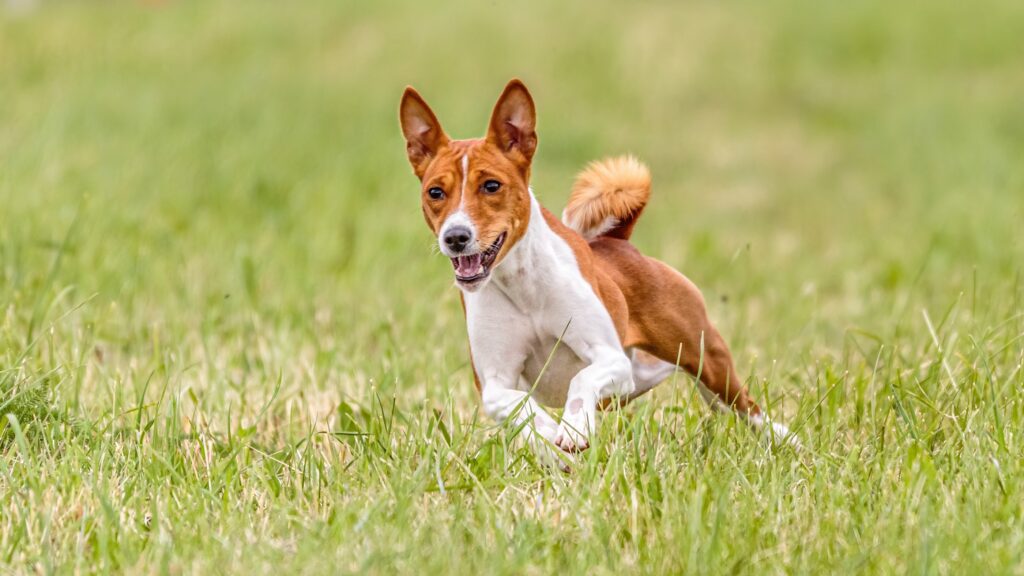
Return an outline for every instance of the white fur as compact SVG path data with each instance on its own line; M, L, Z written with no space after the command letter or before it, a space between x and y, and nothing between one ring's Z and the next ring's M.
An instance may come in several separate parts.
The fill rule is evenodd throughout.
M641 359L634 350L632 356L634 377L636 381L636 396L656 386L673 374L678 369L676 365L648 356ZM757 432L761 434L766 442L771 446L785 444L798 449L802 448L798 437L783 424L772 420L765 412L750 416L740 413L736 414L742 418ZM702 382L696 381L697 388L704 401L716 412L727 414L734 413L722 400L719 396L706 387Z
M773 447L777 445L784 444L799 450L802 446L797 436L788 429L788 427L781 423L773 421L768 415L763 413L748 417L748 422L754 429L762 434L768 445Z
M465 189L468 178L468 172L469 154L468 152L461 157L462 177L459 207L448 216L442 224L437 237L438 244L442 253L451 258L459 256L449 250L443 240L446 232L454 226L465 226L471 231L472 241L475 245L478 241L478 236L476 227L472 220L463 209L466 196ZM475 251L471 249L463 252L463 254L470 254ZM477 245L476 250L482 249Z
M624 351L607 309L582 274L571 247L549 227L531 191L531 213L527 230L483 285L463 290L469 337L474 365L481 384L483 411L499 422L510 420L515 428L529 421L524 430L526 441L541 457L551 461L551 444L568 451L586 447L596 424L596 405L605 398L638 396L661 383L678 369L674 364L632 351ZM755 430L762 431L769 442L782 441L799 447L796 437L786 427L759 414L746 419ZM698 390L706 402L717 411L732 412L717 396L698 381ZM476 229L460 209L446 220L445 226L457 223ZM540 404L565 407L561 424L556 423Z
M632 366L622 347L610 316L591 286L583 277L571 247L547 225L537 201L531 196L531 215L526 232L494 269L489 280L475 291L464 291L468 329L474 365L481 381L484 410L499 421L512 417L517 424L533 416L536 432L546 437L552 422L535 401L539 399L550 405L564 403L566 409L553 441L566 450L585 447L594 428L597 403L604 398L629 395L634 389ZM521 402L525 393L531 396L525 405L529 409L509 412L508 404ZM550 356L552 361L546 370L541 371Z
M469 152L468 152L462 156L461 160L462 176L462 180L460 192L460 212L465 204L466 192L466 185L468 181Z
M601 222L599 226L589 230L584 227L582 222L577 218L570 217L567 211L563 211L562 219L565 224L580 234L589 241L608 232L619 225L619 220L613 216L608 216Z
M472 220L465 212L460 209L451 213L444 221L438 233L438 244L442 253L451 258L460 255L453 252L448 248L443 239L448 230L455 226L464 226L469 229L474 243L476 242L478 237L475 225ZM461 254L470 254L474 251L468 249Z
M648 354L643 354L635 350L631 350L632 371L636 385L634 395L638 396L652 389L672 375L677 369L675 364L663 361Z

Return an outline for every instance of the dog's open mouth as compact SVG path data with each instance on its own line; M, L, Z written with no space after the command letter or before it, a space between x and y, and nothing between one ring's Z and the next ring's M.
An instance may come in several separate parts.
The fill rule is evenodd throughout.
M469 255L461 255L451 259L455 272L456 280L463 284L472 284L482 281L489 275L491 267L502 247L507 233L503 231L485 251Z

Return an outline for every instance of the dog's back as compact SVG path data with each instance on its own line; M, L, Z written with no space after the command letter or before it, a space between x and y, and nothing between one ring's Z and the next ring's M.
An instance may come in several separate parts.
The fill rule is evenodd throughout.
M768 421L742 385L726 344L707 317L702 296L694 284L672 268L639 252L628 240L650 197L651 180L648 168L630 156L593 163L579 175L561 221L542 207L529 188L530 170L537 143L535 105L523 83L512 80L497 101L484 139L450 140L426 102L410 87L403 96L400 117L409 160L421 183L421 202L425 220L437 236L439 248L451 261L465 307L472 359L485 411L500 421L510 417L518 425L533 421L532 439L543 438L567 453L585 449L594 430L595 408L612 400L636 398L682 367L697 379L702 395L721 410L731 409L761 430ZM537 399L565 406L561 422L557 423L539 407ZM788 436L784 429L773 426L767 429Z
M628 241L636 224L650 197L651 180L648 168L630 155L590 163L578 176L563 215L563 223L586 239L599 275L604 282L598 283L602 292L608 292L608 284L614 285L621 294L621 298L600 294L605 301L625 301L626 309L621 317L609 306L620 332L624 349L637 348L700 376L700 382L724 404L743 414L758 414L759 410L734 372L731 355L724 341L708 318L703 297L694 283L667 264L644 255Z

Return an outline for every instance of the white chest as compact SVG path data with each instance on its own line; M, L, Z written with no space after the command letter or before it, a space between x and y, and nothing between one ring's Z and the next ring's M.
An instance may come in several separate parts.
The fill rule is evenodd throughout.
M603 309L584 305L573 311L560 306L522 310L500 290L489 290L466 300L466 308L471 351L478 374L485 381L497 377L513 376L504 385L528 392L541 403L550 406L564 405L571 380L587 363L572 344L594 323L591 317L606 314Z
M541 403L556 407L564 403L572 380L582 370L602 355L622 353L621 345L609 314L589 283L583 277L571 248L546 225L535 200L528 231L494 272L491 281L476 292L465 294L465 300L470 346L476 370L485 386L491 384L528 391Z

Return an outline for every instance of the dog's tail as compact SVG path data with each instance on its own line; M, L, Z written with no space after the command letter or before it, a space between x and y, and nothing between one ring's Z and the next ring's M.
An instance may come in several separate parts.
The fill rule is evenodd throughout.
M567 205L562 216L563 223L576 231L589 241L600 236L628 239L636 222L647 203L650 195L651 179L648 168L633 156L622 156L593 162L577 176Z

